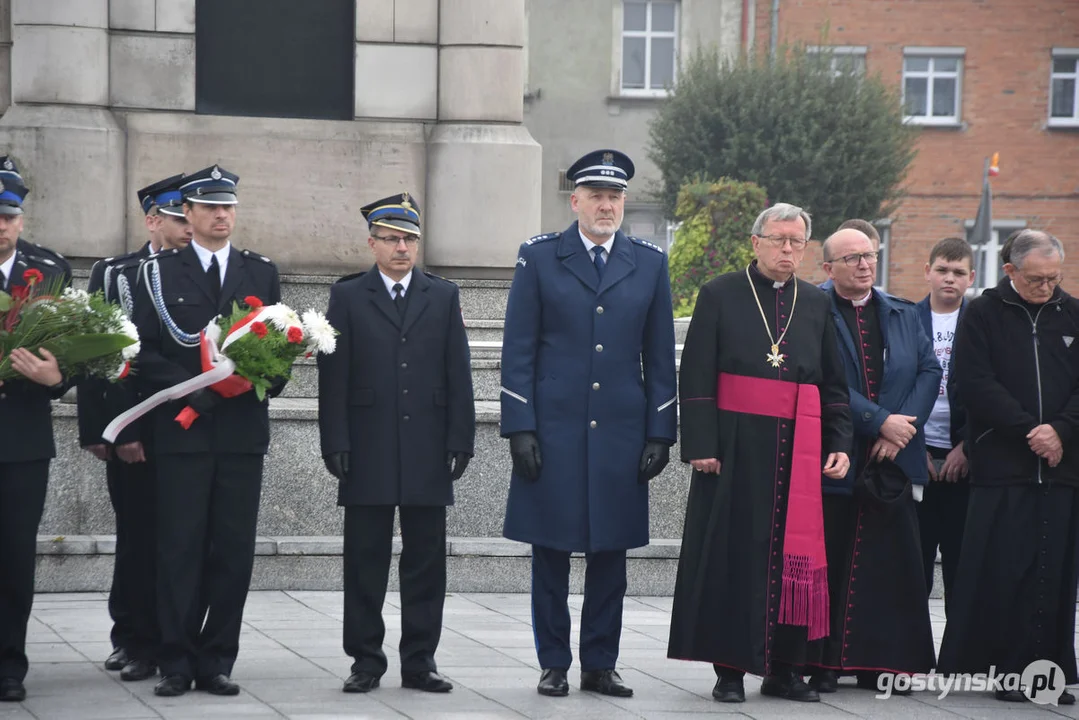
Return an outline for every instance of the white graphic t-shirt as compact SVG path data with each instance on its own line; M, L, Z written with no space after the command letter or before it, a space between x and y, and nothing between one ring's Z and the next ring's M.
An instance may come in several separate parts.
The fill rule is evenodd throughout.
M943 371L939 392L932 412L924 428L926 441L929 446L951 450L950 415L950 407L947 395L947 385L950 369L954 337L959 313L958 309L950 313L943 314L932 312L932 338L935 356Z

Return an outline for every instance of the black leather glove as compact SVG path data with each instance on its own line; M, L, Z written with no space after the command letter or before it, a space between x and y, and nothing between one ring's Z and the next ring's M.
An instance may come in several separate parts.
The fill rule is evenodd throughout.
M462 477L470 461L471 457L468 453L456 451L449 451L447 454L447 467L451 474L451 478L454 482Z
M275 398L281 394L289 380L289 378L283 377L273 377L271 380L271 384L266 393L268 397Z
M518 432L510 436L510 448L514 472L526 480L532 482L538 480L542 465L541 454L537 436L533 431Z
M185 399L188 405L200 415L204 416L210 414L220 402L223 397L207 388L202 388L187 395Z
M665 441L653 440L648 440L642 454L639 469L638 482L643 485L653 478L659 475L669 462L670 456L669 446Z
M340 481L346 480L349 468L349 452L330 453L324 457L324 461L327 471Z

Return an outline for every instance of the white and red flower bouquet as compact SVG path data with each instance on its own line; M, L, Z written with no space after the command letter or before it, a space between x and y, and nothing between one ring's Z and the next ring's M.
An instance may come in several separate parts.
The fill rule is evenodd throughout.
M125 377L131 369L130 362L139 352L139 337L136 329L118 305L108 302L100 292L91 294L82 290L63 288L60 280L45 284L43 272L32 267L24 272L22 278L26 284L12 287L10 293L0 291L0 381L22 378L11 366L11 352L20 347L36 352L43 348L56 357L60 369L65 377L100 378L112 381Z

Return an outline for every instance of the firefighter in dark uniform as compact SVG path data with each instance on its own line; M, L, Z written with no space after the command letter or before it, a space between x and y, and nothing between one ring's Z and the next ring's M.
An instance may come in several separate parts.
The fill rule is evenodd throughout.
M675 443L677 403L673 315L666 254L654 244L625 235L621 230L627 185L634 173L633 161L618 151L601 150L583 156L566 172L576 185L570 202L579 219L563 232L538 236L521 245L508 301L502 354L501 435L509 438L513 465L504 529L505 537L532 545L532 598L533 626L541 675L538 693L554 697L568 694L567 671L571 663L570 616L567 601L571 552L587 554L580 638L581 689L618 697L633 695L616 671L626 579L626 550L649 542L649 482L669 462L669 447Z
M157 483L157 601L161 640L157 656L162 678L155 688L157 696L174 696L186 693L194 679L196 688L218 695L237 695L240 688L229 679L237 654L244 607L251 577L264 458L269 444L268 402L249 392L227 399L206 388L164 405L149 415ZM133 316L141 341L136 383L147 396L201 374L199 334L218 314L230 312L232 304L254 295L267 305L281 301L278 268L266 257L230 246L229 238L235 223L237 176L215 165L185 178L181 187L184 213L192 227L193 241L182 250L165 250L141 264ZM200 415L186 431L174 418L187 405ZM271 397L283 390L283 381L270 390Z
M322 452L329 472L339 479L339 504L345 507L344 536L344 650L355 660L342 690L355 693L376 689L388 665L382 647L385 631L381 613L387 587L395 509L399 507L403 548L400 559L402 687L431 692L449 692L453 686L437 673L434 656L440 636L446 585L446 507L454 502L453 483L463 475L474 450L475 418L469 352L457 285L414 268L420 236L420 208L408 194L383 199L360 209L369 226L369 242L377 264L367 272L343 278L331 288L328 320L340 332L335 353L319 356L319 419Z
M156 674L157 614L155 599L154 534L154 475L143 431L146 425L136 422L124 429L114 445L103 442L102 433L111 419L138 401L132 379L111 383L99 377L81 380L78 390L78 420L80 445L106 464L107 488L116 519L116 544L114 570L108 605L113 627L110 635L113 651L105 663L106 670L119 670L122 679L128 681L146 680ZM154 253L177 246L176 239L190 233L182 213L179 185L183 177L182 173L140 189L137 193L150 239L136 251L99 261L91 268L88 292L102 291L107 299L121 306L128 317L132 314L136 274L139 263ZM180 218L171 217L173 224L182 223L180 234L164 226L166 211L180 214Z
M26 694L23 682L27 673L26 632L34 595L34 577L38 526L44 509L50 461L55 455L50 401L61 397L69 387L55 359L46 349L37 354L21 347L10 354L12 368L26 378L0 384L0 473L0 632L0 701L22 701ZM23 227L22 202L29 191L19 178L9 174L0 179L0 289L10 294L13 288L28 285L27 273L32 270L40 271L45 286L68 281L62 269L53 259L19 249L17 243Z
M66 283L70 285L72 278L72 270L68 261L60 253L36 243L30 242L20 237L17 242L17 248L25 254L51 260L65 278ZM12 180L15 185L25 186L25 182L12 158L8 156L0 156L0 182L7 183Z

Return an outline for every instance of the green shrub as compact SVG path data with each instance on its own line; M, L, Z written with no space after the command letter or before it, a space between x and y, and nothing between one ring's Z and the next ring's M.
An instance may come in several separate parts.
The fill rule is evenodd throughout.
M714 183L697 179L682 186L677 196L676 217L682 223L675 232L674 241L669 253L669 264L675 317L691 316L700 286L721 273L744 268L753 258L750 236L753 222L766 207L768 200L765 190L753 183L722 178Z

